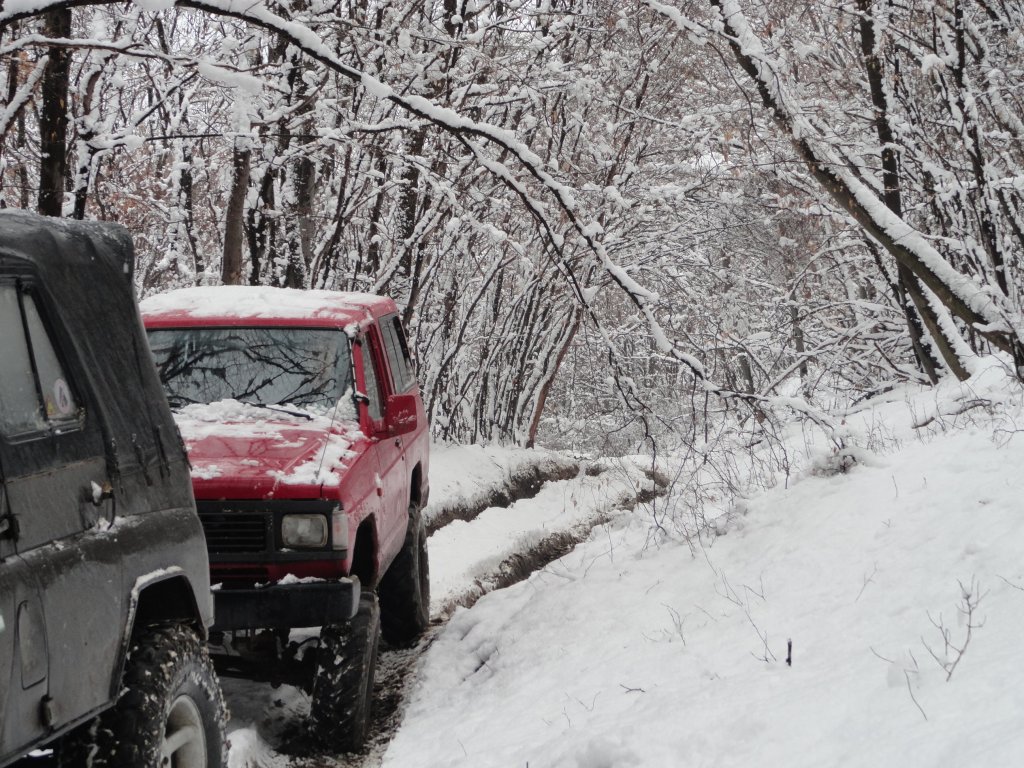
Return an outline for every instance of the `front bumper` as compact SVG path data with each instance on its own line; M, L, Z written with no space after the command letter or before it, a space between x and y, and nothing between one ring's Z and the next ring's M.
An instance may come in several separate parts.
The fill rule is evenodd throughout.
M213 591L215 619L211 632L244 629L313 627L346 622L353 618L357 612L360 595L360 582L353 577L337 581L290 584L278 584L262 587L239 589L222 589Z

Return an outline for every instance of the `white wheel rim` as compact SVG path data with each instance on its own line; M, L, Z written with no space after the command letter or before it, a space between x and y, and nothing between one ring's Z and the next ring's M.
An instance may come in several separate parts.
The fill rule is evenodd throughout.
M207 763L206 739L201 716L198 707L192 698L186 695L180 695L173 703L168 714L161 747L161 768L206 768Z

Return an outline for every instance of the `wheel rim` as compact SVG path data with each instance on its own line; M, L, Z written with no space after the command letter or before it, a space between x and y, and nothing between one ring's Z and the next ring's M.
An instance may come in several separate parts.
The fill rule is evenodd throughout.
M168 714L164 735L161 745L161 768L206 768L207 764L206 738L199 709L194 700L188 695L180 695L173 703Z

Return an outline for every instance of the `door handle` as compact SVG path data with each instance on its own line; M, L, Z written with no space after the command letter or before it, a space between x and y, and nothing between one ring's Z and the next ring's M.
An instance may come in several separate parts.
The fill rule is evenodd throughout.
M402 438L398 437L400 438L395 438L395 444L396 448L401 448L403 444Z

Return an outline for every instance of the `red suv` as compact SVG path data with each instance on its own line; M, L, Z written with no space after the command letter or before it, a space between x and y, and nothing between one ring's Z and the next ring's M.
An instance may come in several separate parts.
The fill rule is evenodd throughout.
M311 725L331 748L359 749L366 737L379 630L390 644L411 644L429 622L429 585L425 530L420 513L428 494L428 432L409 351L393 300L366 294L256 287L222 286L184 289L152 297L141 304L151 349L190 459L197 507L207 538L215 606L211 643L221 673L304 685L312 694ZM320 635L292 630L321 626Z

